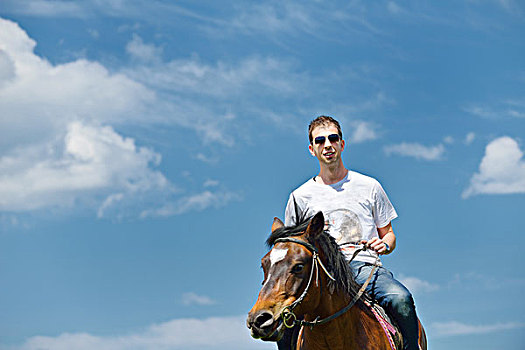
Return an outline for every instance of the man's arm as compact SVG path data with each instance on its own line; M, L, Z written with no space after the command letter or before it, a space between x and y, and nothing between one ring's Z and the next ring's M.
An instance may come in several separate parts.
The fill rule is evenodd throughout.
M370 248L377 252L379 254L389 254L395 249L396 245L396 237L393 230L391 223L386 226L381 228L377 228L379 238L374 238L367 242ZM388 250L385 244L385 242L389 246Z

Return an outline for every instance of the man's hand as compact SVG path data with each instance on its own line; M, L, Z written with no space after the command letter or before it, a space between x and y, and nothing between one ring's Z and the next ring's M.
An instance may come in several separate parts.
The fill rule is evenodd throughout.
M361 244L365 245L370 249L374 250L376 252L381 255L383 254L387 254L389 252L387 248L387 246L384 241L376 237L375 237L369 241L363 240L362 239Z

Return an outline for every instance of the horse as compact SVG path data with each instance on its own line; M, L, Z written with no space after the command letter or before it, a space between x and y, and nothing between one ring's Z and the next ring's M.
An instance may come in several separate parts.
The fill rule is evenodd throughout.
M263 285L255 304L249 313L246 322L253 338L276 342L281 340L286 329L301 326L296 340L292 345L296 350L346 349L352 350L373 349L402 349L402 340L398 330L394 337L388 332L373 310L363 294L366 284L361 287L355 282L349 265L334 239L324 229L324 217L320 211L312 219L294 227L285 227L281 220L275 217L267 244L271 249L261 260L264 273ZM419 321L419 345L422 350L427 350L426 335Z

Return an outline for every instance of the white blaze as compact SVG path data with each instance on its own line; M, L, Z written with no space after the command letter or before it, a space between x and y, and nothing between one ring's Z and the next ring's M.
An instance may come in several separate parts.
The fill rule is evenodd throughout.
M275 248L271 251L270 255L270 259L271 263L272 266L278 262L282 260L283 260L287 253L288 249L275 249Z
M263 287L269 282L271 278L271 274L269 274L267 279L266 280L263 285Z

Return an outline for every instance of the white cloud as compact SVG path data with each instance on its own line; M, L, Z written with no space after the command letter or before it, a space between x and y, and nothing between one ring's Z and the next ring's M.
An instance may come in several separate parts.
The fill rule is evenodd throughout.
M204 182L203 187L214 187L219 185L219 181L210 179L209 179Z
M251 126L248 116L266 121L271 108L267 105L267 100L277 97L281 99L304 97L303 86L314 85L308 75L298 72L292 62L266 57L249 57L233 63L217 62L212 64L203 62L197 56L187 59L177 59L150 65L139 65L123 70L126 75L158 91L162 91L162 100L159 104L163 110L167 122L177 124L194 130L203 137L199 138L208 144L219 144L231 147L238 141L245 142L249 140L248 136ZM199 157L203 160L207 157ZM170 101L168 105L165 101Z
M439 144L435 146L425 146L418 143L404 143L385 146L383 149L386 155L392 155L392 154L411 157L424 160L433 161L442 159L445 149L443 145Z
M222 132L236 116L229 112L219 115L202 106L201 101L189 98L185 95L175 96L174 102L158 97L154 90L122 73L112 73L99 63L82 60L54 65L33 53L36 43L14 22L0 18L0 128L1 132L0 143L0 211L19 212L56 208L88 207L96 209L98 217L122 217L126 213L160 210L164 208L163 215L174 215L210 207L218 207L239 196L226 191L215 193L208 191L185 198L174 198L174 188L160 171L155 170L162 157L150 148L137 146L134 139L120 135L111 125L150 123L165 123L182 125L205 135L204 139L208 142L219 140L228 145L236 137L222 138ZM249 81L258 70L257 63L247 63L240 71L218 68L219 73L210 75L225 77L219 82L226 85L244 73L248 74L240 84ZM144 43L136 36L127 49L136 56L153 60L160 51ZM199 74L199 66L190 63L181 69L191 76Z
M70 18L88 18L97 16L108 17L115 17L133 19L157 24L162 23L164 26L173 24L175 17L187 17L204 23L219 24L222 22L211 17L207 17L177 4L163 1L153 1L95 0L74 1L54 0L2 0L2 9L4 13L10 13L34 16L59 18L63 17Z
M89 126L78 122L69 123L67 131L63 138L52 143L19 149L7 156L0 157L0 210L18 212L53 207L70 207L82 201L109 196L103 206L107 208L111 204L109 200L115 190L130 194L167 190L170 186L164 175L150 168L159 164L160 156L151 150L143 147L137 147L133 139L120 136L110 127Z
M13 61L9 55L2 49L0 47L0 88L1 88L14 78L16 74L15 73L15 66Z
M522 9L519 4L514 0L494 0L494 2L501 6L504 10L505 9L508 13L516 15L521 15L522 13Z
M510 116L518 118L525 118L525 100L523 99L509 99L504 102L507 107L506 111Z
M383 92L379 92L375 94L375 95L360 99L344 109L348 111L344 114L349 113L352 115L361 115L367 112L372 111L376 111L382 108L383 106L395 104L395 99L388 96ZM370 79L367 72L371 67L362 68L363 72L351 72L347 73L354 79L358 80L365 81ZM335 75L332 79L338 79Z
M525 118L525 100L521 99L507 99L507 100L496 103L490 106L484 105L471 105L464 108L464 111L479 117L490 119L513 118Z
M33 52L36 43L15 23L0 18L0 73L3 79L0 85L0 109L2 113L0 120L0 129L2 133L0 140L0 150L4 151L10 148L17 148L24 145L48 142L64 131L66 126L72 121L81 120L91 123L108 124L140 119L144 120L147 116L155 121L155 116L146 113L155 102L155 94L149 89L121 74L112 74L99 63L80 60L57 65L53 65Z
M176 215L180 215L190 211L201 211L211 207L215 208L219 208L224 206L231 201L241 200L242 196L238 193L227 191L220 191L214 192L207 190L200 193L183 197L174 202L170 202L158 209L149 209L142 212L140 216L143 218L148 217L162 217Z
M300 90L298 88L306 79L302 74L293 73L293 65L289 62L273 58L250 57L234 63L217 62L216 64L209 64L202 62L197 56L190 59L175 59L160 65L135 67L125 71L127 75L150 86L155 86L172 92L205 95L205 96L225 98L234 94L242 94L255 89L265 94L281 95L286 94L298 94Z
M247 34L257 34L264 33L297 35L303 33L333 41L333 37L329 37L331 31L334 27L326 24L338 23L347 33L358 33L362 36L379 34L382 32L377 27L371 24L367 17L370 17L365 6L359 1L349 2L344 5L319 2L291 1L270 1L270 2L251 4L236 7L237 11L227 23L222 23L220 27ZM352 36L347 37L351 40Z
M465 108L464 107L464 111L477 116L487 118L496 118L499 114L490 109L486 107L478 106L470 106Z
M480 334L484 334L498 332L506 330L517 329L525 328L525 323L517 322L498 323L485 325L475 325L467 324L455 321L448 322L435 322L430 325L433 334L438 337L455 336L461 335Z
M443 142L447 144L453 144L454 142L454 138L451 136L447 136L443 138Z
M467 145L470 145L475 140L475 136L476 136L474 132L469 132L465 137L464 143Z
M80 59L72 62L54 65L34 53L35 42L16 24L7 20L0 20L0 77L6 78L0 81L0 107L9 117L0 120L0 128L5 131L5 137L0 138L0 150L6 147L18 147L22 142L30 143L47 142L61 132L69 122L80 119L90 124L115 125L127 123L160 123L183 126L198 133L206 145L220 144L232 147L237 142L248 142L254 117L266 123L275 123L268 115L279 115L283 120L282 125L292 125L290 116L297 114L268 105L267 100L277 97L282 101L294 102L306 98L304 86L316 86L318 91L329 84L340 84L337 79L311 76L306 72L298 70L297 62L278 58L253 56L233 62L206 62L195 56L162 61L161 48L146 42L135 34L125 49L134 59L131 66L123 67L119 73L111 72L100 63ZM358 141L375 137L375 131L370 124L361 124L356 135ZM360 110L374 108L386 101L381 92L371 101L365 101ZM213 157L204 157L205 152L201 152L198 158L204 161L213 161Z
M218 207L225 205L228 201L239 199L240 197L238 194L230 192L224 192L214 193L210 191L204 191L204 192L184 198L180 201L180 206L174 211L178 214L193 210L201 211L211 206Z
M218 162L218 158L216 157L211 156L203 154L204 153L199 153L194 157L197 159L201 161L206 163L213 164Z
M97 211L97 217L99 218L103 218L106 214L107 210L112 208L124 199L125 197L124 193L115 193L110 195L109 195L100 206Z
M182 297L182 303L185 305L194 305L192 304L201 305L210 305L215 304L214 300L207 296L199 295L193 292L187 292L189 293L184 293Z
M80 3L67 1L47 0L26 0L22 1L12 0L5 0L5 9L9 12L20 13L30 15L35 15L45 17L83 17L86 15L84 6Z
M400 280L411 292L415 294L435 291L439 289L439 285L431 283L427 281L414 277L404 276L400 276Z
M361 143L367 141L376 139L378 137L375 125L369 122L361 121L350 122L350 127L352 131L351 135L349 137L349 141L352 143Z
M298 3L288 2L277 2L273 4L254 4L242 10L232 21L232 27L248 32L252 31L275 32L282 32L299 30L312 34L319 23L311 18L312 14L304 5Z
M399 5L392 1L389 1L387 5L387 8L390 13L394 14L398 14L404 11L402 9Z
M134 58L145 61L157 62L161 60L162 51L163 51L161 47L157 47L151 44L145 44L140 36L133 34L132 39L126 46L126 52Z
M525 193L525 161L523 158L523 153L520 149L517 141L507 136L496 139L489 143L486 147L484 156L480 164L478 172L474 174L471 178L469 187L462 193L463 199L478 194L498 194Z
M28 229L32 226L27 223L27 222L23 220L19 220L19 218L17 215L11 214L0 213L0 231L8 232L6 231L13 228L18 228L20 227L26 229Z
M88 29L88 32L92 38L97 39L100 37L100 32L98 30L94 29Z
M37 336L29 338L21 346L14 346L11 350L68 350L72 349L79 350L172 350L180 349L195 350L230 349L234 350L255 349L275 349L275 343L268 343L252 339L245 324L245 315L235 317L213 317L205 319L176 319L166 322L152 325L142 331L132 334L109 336L98 336L86 333L64 333L55 337L45 336Z

